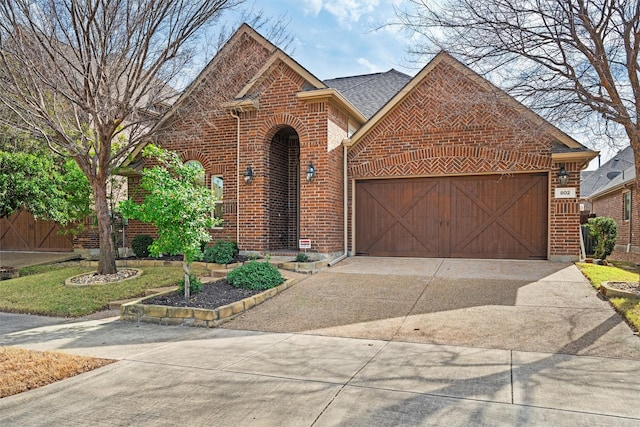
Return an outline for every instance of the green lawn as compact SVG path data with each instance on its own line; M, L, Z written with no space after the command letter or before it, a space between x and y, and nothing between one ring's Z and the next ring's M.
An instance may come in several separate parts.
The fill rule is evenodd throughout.
M596 289L599 289L601 283L605 281L634 282L638 282L639 278L638 274L619 268L611 266L605 266L588 263L577 263L577 265L582 272L590 281Z
M119 283L100 286L70 288L64 286L65 279L78 274L93 271L89 268L73 267L66 267L4 281L0 281L0 311L9 312L37 314L52 316L71 317L77 317L100 311L106 308L110 302L144 295L146 289L174 285L182 278L183 272L181 267L149 267L143 268L144 273L141 277ZM204 272L193 269L196 275Z
M601 283L605 281L638 282L639 278L638 273L634 273L617 267L596 265L587 263L577 263L576 265L589 280L596 289L599 289ZM610 302L627 320L637 331L640 331L640 299L636 298L611 298Z

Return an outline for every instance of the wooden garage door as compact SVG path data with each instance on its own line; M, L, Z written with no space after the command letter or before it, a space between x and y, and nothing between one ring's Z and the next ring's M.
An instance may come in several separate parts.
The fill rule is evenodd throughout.
M361 255L384 256L531 259L547 259L547 223L548 195L547 174L517 174L510 176L495 175L481 176L372 180L358 181L356 188L356 253Z
M8 218L0 219L0 250L33 251L73 251L73 243L72 236L68 234L60 234L61 229L58 223L49 221L36 220L30 212L22 211Z

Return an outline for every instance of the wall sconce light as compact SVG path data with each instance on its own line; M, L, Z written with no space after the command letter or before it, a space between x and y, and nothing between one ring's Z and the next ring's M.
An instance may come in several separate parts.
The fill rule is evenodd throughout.
M251 167L249 166L248 165L244 174L245 183L247 183L247 184L251 182L253 178L253 171Z
M558 181L561 186L565 186L568 184L569 178L569 174L566 170L564 164L560 166L560 169L557 176L558 176Z
M316 172L315 167L314 167L312 162L310 162L307 169L306 174L306 178L308 182L312 182L315 178Z

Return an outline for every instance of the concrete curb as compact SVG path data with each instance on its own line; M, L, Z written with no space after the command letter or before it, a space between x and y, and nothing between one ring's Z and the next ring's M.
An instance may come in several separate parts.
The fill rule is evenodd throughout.
M300 281L300 277L288 280L276 287L236 302L211 310L186 307L175 307L155 305L145 305L144 301L156 296L166 294L174 291L168 291L121 305L121 320L129 322L143 322L164 325L175 325L214 328L231 320L238 315L282 292Z

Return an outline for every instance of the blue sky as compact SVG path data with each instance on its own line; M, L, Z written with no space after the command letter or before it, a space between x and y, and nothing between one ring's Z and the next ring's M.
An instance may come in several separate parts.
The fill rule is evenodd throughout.
M295 39L287 51L296 61L321 80L387 71L392 68L413 76L424 66L426 62L418 63L409 60L408 49L411 43L411 37L409 33L397 27L387 26L381 29L374 30L386 22L394 19L396 15L394 8L406 6L406 0L255 0L254 7L263 11L265 16L273 19L285 14L289 21L287 27L288 33ZM616 150L600 142L597 147L591 147L602 151L604 161L615 154ZM589 145L584 135L572 135L582 142ZM593 161L589 169L597 168L597 161Z
M371 30L395 16L394 5L402 4L402 0L275 0L257 2L256 7L264 10L266 15L275 17L285 14L291 19L287 30L294 37L292 57L317 77L323 80L331 78L387 71L392 68L414 76L421 64L412 64L406 61L409 39L406 34L398 29L387 28L376 31Z

